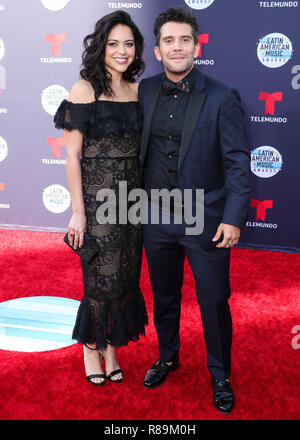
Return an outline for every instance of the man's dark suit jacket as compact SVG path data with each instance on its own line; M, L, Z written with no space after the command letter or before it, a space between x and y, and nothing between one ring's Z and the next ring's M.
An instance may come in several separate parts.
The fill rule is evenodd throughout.
M244 116L238 91L229 87L206 75L197 70L196 81L190 97L188 108L185 117L178 163L178 179L181 192L185 189L204 189L205 210L214 205L214 211L221 222L240 227L244 227L250 202L249 174L250 162ZM139 83L139 100L144 110L144 122L140 155L142 170L145 167L150 136L152 120L164 73L144 79Z

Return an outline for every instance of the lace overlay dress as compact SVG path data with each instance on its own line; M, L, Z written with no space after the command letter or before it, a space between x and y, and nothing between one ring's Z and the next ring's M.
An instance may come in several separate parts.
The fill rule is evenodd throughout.
M145 334L145 326L148 322L144 299L139 287L139 282L142 258L142 236L141 223L134 225L129 222L119 224L117 208L116 224L99 224L96 217L96 212L102 202L96 200L96 193L103 188L115 190L118 209L119 181L127 181L127 193L134 188L140 188L140 172L139 155L142 120L141 108L137 102L124 102L96 101L89 104L75 104L63 100L54 118L55 126L69 130L78 129L83 135L83 141L81 165L82 185L86 219L86 231L97 241L100 250L96 257L88 264L81 261L83 280L83 297L80 303L72 337L81 343L96 343L96 348L103 349L109 343L117 347L125 345L130 341L137 341L140 334Z

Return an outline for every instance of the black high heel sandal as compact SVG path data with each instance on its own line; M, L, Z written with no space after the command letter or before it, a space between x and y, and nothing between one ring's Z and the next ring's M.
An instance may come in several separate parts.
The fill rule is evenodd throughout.
M104 373L98 374L92 374L88 376L86 376L87 381L92 384L96 386L103 386L105 383L106 379L106 375ZM95 382L91 379L96 379L94 378L98 378L105 379L101 382ZM99 350L96 348L92 348L90 347L86 344L84 344L86 348L90 349L91 350ZM99 351L100 358L104 359L102 354Z
M106 379L113 383L118 383L122 381L123 379L123 374L121 369L119 369L112 371L109 375L105 375ZM122 378L115 380L111 379L115 376L120 373L122 374ZM105 361L103 354L100 351L100 357L101 355L104 361ZM108 342L107 340L107 344L110 345L112 345Z
M122 381L123 379L123 377L119 379L115 380L111 379L115 376L120 373L122 374L122 370L120 369L118 369L113 371L107 376L106 374L106 378L110 381L114 383L118 383Z

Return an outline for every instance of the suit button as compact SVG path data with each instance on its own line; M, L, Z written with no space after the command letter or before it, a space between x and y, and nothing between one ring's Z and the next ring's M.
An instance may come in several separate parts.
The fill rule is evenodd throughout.
M172 155L170 154L169 153L168 158L172 158Z
M172 118L173 118L173 114L170 114L169 117Z

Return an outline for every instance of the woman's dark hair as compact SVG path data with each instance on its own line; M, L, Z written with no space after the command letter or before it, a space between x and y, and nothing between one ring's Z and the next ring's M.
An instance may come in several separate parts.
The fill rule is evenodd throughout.
M198 41L198 25L195 16L188 10L182 6L178 6L173 8L169 8L165 11L158 15L155 21L153 29L156 43L157 46L159 46L160 38L160 32L161 28L164 24L168 22L172 22L185 23L190 25L192 29L192 33L195 43L199 42Z
M141 75L145 68L145 65L142 56L144 45L144 39L138 28L132 20L129 14L124 11L116 11L103 17L95 23L95 28L93 33L85 37L83 43L85 49L82 56L82 65L83 69L80 72L80 76L84 79L90 82L94 89L96 100L103 93L107 96L114 96L111 86L111 74L105 69L105 52L109 33L113 27L119 24L125 25L131 28L134 37L135 47L135 58L133 62L123 74L123 78L129 82L135 82L135 76Z

